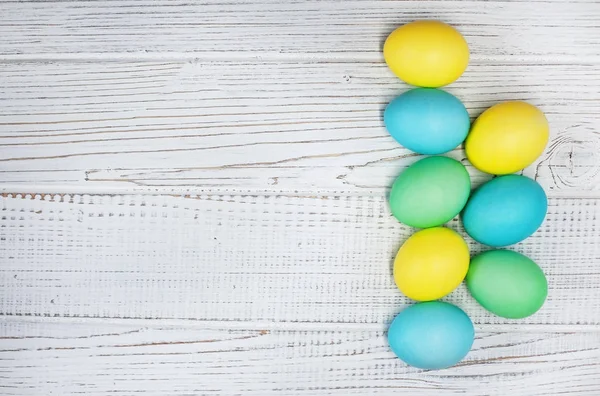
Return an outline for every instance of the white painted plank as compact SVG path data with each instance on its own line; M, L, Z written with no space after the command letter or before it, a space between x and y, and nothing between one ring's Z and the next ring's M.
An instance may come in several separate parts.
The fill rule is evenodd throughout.
M384 197L200 196L187 198L164 196L22 196L2 197L2 214L0 220L0 312L6 315L187 319L213 321L317 322L385 324L409 302L393 284L391 265L395 252L412 231L400 225L390 214ZM551 199L546 222L534 235L514 247L539 263L547 274L550 289L547 303L538 313L524 320L512 321L492 316L475 303L462 286L447 299L464 308L477 324L555 324L600 325L600 272L596 269L600 258L599 200ZM469 240L474 253L482 249ZM456 221L451 226L460 229Z
M0 184L3 191L60 191L65 188L82 191L179 191L301 191L311 193L351 192L382 193L401 170L417 159L389 136L382 123L382 110L391 98L407 89L382 63L291 63L253 62L163 63L42 63L0 64L0 157ZM498 101L522 99L540 106L549 118L553 137L546 153L525 173L538 179L551 195L599 194L600 188L600 70L595 64L569 65L497 64L473 63L463 78L448 89L464 101L472 117ZM450 155L464 160L464 153L458 150ZM484 177L471 169L476 183Z
M409 394L423 396L457 395L461 394L480 395L542 396L563 394L588 396L600 394L600 333L512 333L479 332L471 352L457 367L438 371L425 371L408 367L390 353L384 332L308 332L200 330L161 326L158 320L153 327L115 325L108 322L100 324L80 324L0 322L0 392L4 395L74 394L103 395L111 392L126 395L272 395Z
M39 56L59 57L63 54L80 54L84 57L100 53L109 53L132 57L141 55L170 53L178 56L236 58L240 56L266 57L273 56L281 58L288 54L302 54L303 58L339 57L379 60L382 42L395 27L416 19L440 19L456 26L466 37L475 59L549 59L560 62L600 58L597 49L600 44L600 4L596 2L575 2L425 1L286 1L160 1L33 2L0 3L0 54L13 58Z

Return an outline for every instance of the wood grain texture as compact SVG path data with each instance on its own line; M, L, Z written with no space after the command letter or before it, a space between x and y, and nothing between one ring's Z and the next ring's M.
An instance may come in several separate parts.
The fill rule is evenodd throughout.
M404 394L424 396L456 395L541 396L565 394L591 396L600 394L600 333L512 333L479 332L472 350L464 361L455 367L438 371L425 371L408 367L392 355L383 332L308 332L200 330L162 326L159 320L153 327L113 325L109 322L98 324L25 323L12 321L0 322L0 391L3 395L76 394L100 395L115 393L125 395L299 395Z
M183 198L164 196L45 196L32 197L6 196L2 198L0 261L0 312L6 315L182 319L214 321L248 321L308 323L329 322L379 324L383 328L409 301L396 289L391 274L391 264L398 247L413 231L398 223L390 214L384 197L216 196L212 195ZM464 308L477 324L501 324L600 325L600 272L596 269L600 258L599 200L552 199L545 224L531 237L513 248L528 255L542 266L549 280L549 297L544 307L535 315L517 322L495 317L476 304L462 286L447 299ZM482 248L467 239L474 253ZM456 221L450 225L462 232Z
M562 394L600 396L600 228L600 141L600 4L596 1L251 1L0 1L0 192L0 354L0 395L82 394L163 395L338 395L365 394L545 396ZM550 121L553 136L546 152L525 174L537 179L552 197L546 222L535 235L513 248L537 260L549 278L550 294L543 310L525 320L509 321L485 313L462 287L447 298L467 311L476 324L477 337L472 353L456 368L430 372L408 368L390 354L384 332L391 318L409 303L394 286L390 266L395 252L412 231L398 224L388 212L384 194L394 177L417 158L393 142L382 126L382 110L392 97L408 89L382 64L382 41L398 25L418 18L441 19L454 25L466 36L474 56L465 76L447 89L464 101L472 117L498 101L522 98L543 108ZM112 192L169 193L187 196L107 195ZM100 195L46 195L67 191L78 193L94 191ZM487 178L469 168L476 185ZM468 165L461 150L449 154ZM35 197L14 192L42 192ZM468 240L474 253L482 248ZM450 226L462 232L456 220Z
M567 59L579 62L585 59L600 59L597 49L600 44L600 4L593 1L588 2L412 1L387 1L383 0L359 1L209 1L199 2L162 0L150 1L42 2L0 3L0 54L8 58L62 57L66 54L76 54L86 59L95 54L117 54L128 57L173 54L177 57L237 58L243 56L284 58L286 54L300 54L302 58L341 57L348 59L380 60L383 40L397 26L416 19L441 19L455 26L466 36L475 59L496 59L508 56L514 59L542 59L563 62Z
M407 88L380 62L366 64L333 62L292 64L255 61L251 62L134 63L7 63L0 66L0 146L0 181L3 191L45 191L59 192L67 187L75 191L156 191L160 192L205 191L302 191L315 194L345 192L381 194L404 168L418 158L395 142L383 127L382 112L387 102ZM561 65L474 63L462 79L447 89L464 101L473 118L498 101L521 99L539 105L549 118L552 134L546 153L524 173L537 179L552 196L598 195L600 188L600 70L595 64ZM488 178L471 168L461 149L449 154L469 165L475 184Z

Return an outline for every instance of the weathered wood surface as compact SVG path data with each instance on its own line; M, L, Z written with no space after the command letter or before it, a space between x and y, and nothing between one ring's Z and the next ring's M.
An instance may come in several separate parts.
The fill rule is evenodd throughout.
M390 214L384 197L198 196L190 198L141 196L50 196L34 197L6 196L2 198L0 261L0 312L11 315L39 315L80 317L153 318L236 321L378 323L381 329L409 302L395 287L391 274L391 265L397 248L413 231L399 224ZM548 276L550 290L547 302L538 314L514 323L531 324L573 324L600 325L600 273L597 267L600 257L599 200L552 199L545 224L531 237L514 247L539 263ZM477 324L512 323L485 312L462 287L447 298L465 309ZM474 253L483 249L468 239ZM456 221L451 226L461 230Z
M600 4L596 1L232 1L104 1L0 2L0 189L2 196L0 222L0 395L76 394L227 395L409 394L414 395L600 395L600 230L598 226L600 187ZM464 101L472 117L500 100L523 99L542 107L551 123L551 141L544 155L524 173L537 179L552 197L547 221L534 236L513 248L535 258L550 279L550 297L541 312L521 321L507 321L486 313L461 288L448 298L466 310L476 323L477 341L466 361L447 371L425 372L407 367L390 354L383 334L391 317L409 303L392 284L390 264L397 247L411 232L390 217L384 195L395 176L417 158L391 141L380 118L386 102L409 88L389 73L380 56L383 40L397 25L419 18L438 18L455 25L464 34L472 49L472 61L465 75L447 89ZM189 194L185 197L127 195L131 193ZM487 178L470 168L475 185ZM459 149L449 155L465 160ZM43 193L35 198L14 193Z
M402 394L440 396L465 394L487 396L493 395L544 396L553 394L600 395L600 333L504 332L479 332L469 356L456 367L439 371L427 371L410 368L400 362L390 351L384 333L377 331L294 332L265 330L243 331L208 330L163 326L118 325L104 322L78 323L60 323L3 321L0 327L0 392L4 395L74 394L101 395L110 394L137 395L297 395Z
M83 191L156 191L160 192L203 191L278 191L382 193L402 169L418 158L392 140L382 123L382 111L390 99L407 89L382 63L275 63L259 62L159 63L11 63L0 65L0 101L0 188L7 192L24 191L30 186L38 192ZM548 115L552 131L551 141L544 155L524 173L537 179L551 195L597 195L600 190L600 69L594 64L571 65L505 64L474 63L464 77L447 89L464 101L473 117L496 102L521 98L540 106ZM471 168L460 149L450 154L468 164L476 183L487 178Z
M204 57L224 59L228 58L272 56L281 58L291 54L304 58L341 57L347 59L380 60L383 40L397 26L419 18L440 19L457 26L469 42L475 59L493 59L510 57L514 60L526 59L581 62L600 59L597 49L600 45L600 3L593 1L576 2L522 1L511 2L491 1L386 1L382 0L360 1L211 1L197 2L160 0L162 1L12 2L0 4L2 23L0 27L0 54L14 59L31 58L63 58L74 55L84 59L98 54L121 57Z

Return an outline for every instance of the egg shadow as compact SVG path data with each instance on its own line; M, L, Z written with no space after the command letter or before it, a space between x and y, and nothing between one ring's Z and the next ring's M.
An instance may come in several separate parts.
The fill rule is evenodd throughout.
M417 229L408 226L398 221L392 213L389 204L393 183L389 186L386 191L385 196L388 210L390 210L389 216L391 217L394 222L396 222L398 229L398 233L404 235L405 231L409 230L408 234L405 237L399 238L399 243L393 247L393 251L392 256L389 263L389 274L393 279L393 271L395 258L399 249L414 233ZM399 175L407 168L401 168L397 174ZM415 156L419 156L418 154L414 154Z
M401 167L399 167L393 182L386 190L385 195L386 202L389 215L397 225L399 234L403 235L403 237L399 238L399 243L394 246L393 255L390 260L390 264L389 268L390 274L393 279L393 270L395 258L400 247L414 234L423 229L411 227L398 221L391 212L391 209L389 205L393 184L398 176L415 163L426 158L431 157L431 155L425 155L409 151L406 155L402 155L399 159L404 159L409 158L414 160L409 163Z
M386 41L390 34L394 31L399 27L407 23L406 21L399 21L388 30L383 37L380 38L379 47L380 53L383 54L384 46Z
M401 238L400 243L395 246L394 247L393 254L391 258L390 257L389 268L389 274L394 280L394 264L396 256L399 250L406 241L420 229L409 227L401 223L399 223L402 228L406 227L410 232L405 238ZM395 279L394 282L395 284Z

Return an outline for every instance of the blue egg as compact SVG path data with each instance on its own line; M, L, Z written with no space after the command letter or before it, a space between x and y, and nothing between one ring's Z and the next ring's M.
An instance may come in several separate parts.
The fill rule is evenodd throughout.
M508 175L495 178L484 184L474 192L466 205L462 215L463 224L466 231L472 238L481 243L489 246L500 247L518 243L533 234L541 225L547 212L547 197L542 187L535 181L524 176L516 175Z
M417 88L406 92L391 101L384 111L384 123L391 136L399 143L408 149L420 154L431 155L441 154L452 150L461 144L465 139L469 131L470 121L468 113L461 101L454 96L440 89L424 88Z
M470 350L474 340L474 327L470 319L464 311L454 305L439 301L433 301L415 304L400 312L393 321L388 330L388 339L391 349L401 360L414 367L425 369L440 369L449 367L454 365L464 358Z

